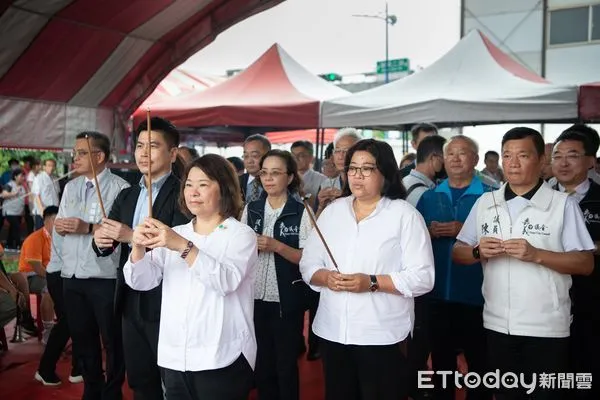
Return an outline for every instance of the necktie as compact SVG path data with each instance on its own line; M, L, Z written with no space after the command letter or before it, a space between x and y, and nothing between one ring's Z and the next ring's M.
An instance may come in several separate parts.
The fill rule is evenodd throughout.
M92 198L94 191L94 185L91 181L87 181L89 182L86 182L86 194L85 199L87 203Z
M250 195L248 201L249 202L255 201L259 199L260 196L259 185L258 179L254 179L251 183L251 188Z

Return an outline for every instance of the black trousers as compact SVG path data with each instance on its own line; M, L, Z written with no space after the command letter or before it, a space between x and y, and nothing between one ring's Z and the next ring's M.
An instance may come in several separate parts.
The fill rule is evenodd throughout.
M420 389L418 387L418 371L427 371L427 361L431 348L431 329L429 325L429 306L430 298L422 296L415 298L415 319L413 333L412 337L409 336L407 343L407 354L409 366L409 393L413 399L419 399L423 397Z
M21 246L21 220L22 216L6 215L5 218L9 221L9 226L8 233L6 241L6 247L8 248L15 249Z
M166 391L166 396L168 400L247 400L252 386L253 376L253 372L248 362L244 356L240 355L238 359L231 365L220 369L194 372L192 371L181 372L164 368L164 372Z
M309 353L314 353L319 351L319 338L314 333L312 329L313 324L316 314L320 298L320 294L311 290L309 297L309 310L308 308L309 316L308 339L308 349Z
M63 281L65 307L68 319L74 348L84 381L83 400L122 400L122 387L125 377L121 331L121 319L116 317L114 312L115 279L86 279L68 278ZM103 372L100 337L106 353L106 379Z
M483 306L473 306L464 304L433 300L429 304L431 331L432 367L433 371L457 371L456 359L458 351L462 350L468 365L469 372L476 372L481 378L488 371L486 364L486 333L483 327ZM434 378L435 387L434 391L436 399L443 399L454 400L456 391L454 379L447 379L446 385L443 385L443 376L436 374ZM467 393L467 399L491 399L491 393L483 384L476 388L468 388ZM465 387L463 382L461 386Z
M597 309L593 309L595 310L588 313L581 313L575 312L573 316L573 322L571 326L570 346L571 372L575 374L591 374L593 380L590 388L578 388L576 383L575 388L575 393L571 392L571 398L576 399L592 399L596 400L600 399L600 316Z
M29 204L24 205L24 211L23 218L25 222L27 231L27 235L25 236L29 236L34 230L34 222L33 218Z
M550 389L543 389L539 388L540 373L552 374L556 377L558 373L568 372L569 366L569 338L545 338L509 335L487 330L488 342L489 364L492 371L499 370L501 375L508 372L519 374L524 374L524 381L528 384L532 382L534 372L536 376L536 388L531 394L527 394L525 389L519 388L503 388L501 384L499 389L494 389L495 400L530 399L540 400L555 399L570 399L574 397L566 395L564 391L558 389L556 379Z
M255 300L254 320L257 343L257 357L255 374L257 391L260 400L299 400L299 374L297 360L298 355L297 334L303 321L303 312L292 313L281 316L280 311L280 303Z
M401 343L390 345L345 345L321 339L320 341L325 381L325 400L399 400L406 399L408 394L408 363L401 350Z
M148 400L152 399L163 400L162 377L162 372L157 363L157 355L159 331L159 321L147 321L142 318L139 313L129 312L125 311L122 319L122 328L124 355L128 383L134 394L134 400ZM139 297L134 293L127 297L126 302L135 302L139 301ZM126 311L130 307L125 306Z
M56 365L70 337L69 327L65 310L63 287L63 280L60 275L60 272L46 274L47 287L54 304L54 309L57 321L51 331L39 364L38 370L42 376L47 376L50 374L55 373ZM75 349L73 349L72 362L72 373L79 374L76 364L77 358L75 354Z

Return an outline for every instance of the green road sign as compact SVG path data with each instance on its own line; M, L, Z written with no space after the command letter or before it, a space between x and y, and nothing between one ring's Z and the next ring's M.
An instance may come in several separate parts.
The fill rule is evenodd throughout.
M388 73L403 72L408 72L410 69L410 63L408 58L403 58L399 59L393 59L388 61ZM386 70L386 61L378 61L376 65L376 70L377 74L385 74Z

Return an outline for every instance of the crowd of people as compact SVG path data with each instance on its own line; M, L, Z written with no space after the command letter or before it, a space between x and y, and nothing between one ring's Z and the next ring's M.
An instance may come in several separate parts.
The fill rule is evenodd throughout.
M110 140L99 132L81 132L72 147L75 177L60 192L52 177L56 162L47 159L28 190L19 164L11 166L3 210L12 229L14 215L23 215L26 200L32 208L35 228L22 245L18 274L0 273L0 323L2 327L21 310L26 331L35 333L27 299L29 292L43 294L44 352L34 379L45 385L60 385L55 366L69 340L73 343L71 383L84 382L84 399L121 399L125 378L136 399L246 399L253 388L261 400L299 400L300 392L298 358L304 354L309 361L322 359L326 399L453 399L467 372L482 376L491 371L526 375L528 381L541 374L576 376L572 386L539 387L530 394L523 385L468 386L467 399L543 399L600 398L591 377L600 375L598 260L600 193L595 168L600 139L597 132L585 125L573 125L548 145L538 131L522 127L512 129L503 136L501 153L485 152L485 169L477 172L480 150L476 141L460 134L445 140L433 124L418 124L412 129L414 159L397 160L389 143L365 138L353 127L339 130L320 163L322 173L316 171L313 143L296 141L289 151L273 149L265 135L251 135L244 141L242 162L180 147L178 128L156 116L135 129L135 160L142 178L132 185L109 170ZM423 371L460 371L457 380L433 373L433 388L422 387ZM20 247L15 232L10 231L7 246ZM307 312L308 338L303 335Z

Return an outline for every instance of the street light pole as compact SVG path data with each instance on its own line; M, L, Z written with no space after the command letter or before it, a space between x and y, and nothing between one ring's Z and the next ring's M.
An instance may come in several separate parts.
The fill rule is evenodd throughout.
M385 83L389 83L389 25L390 23L388 11L388 3L386 0L385 15Z
M397 21L397 16L389 14L388 3L386 0L385 12L385 16L377 15L353 15L353 17L372 18L379 19L384 21L386 26L385 29L385 83L389 82L389 25L395 25Z

